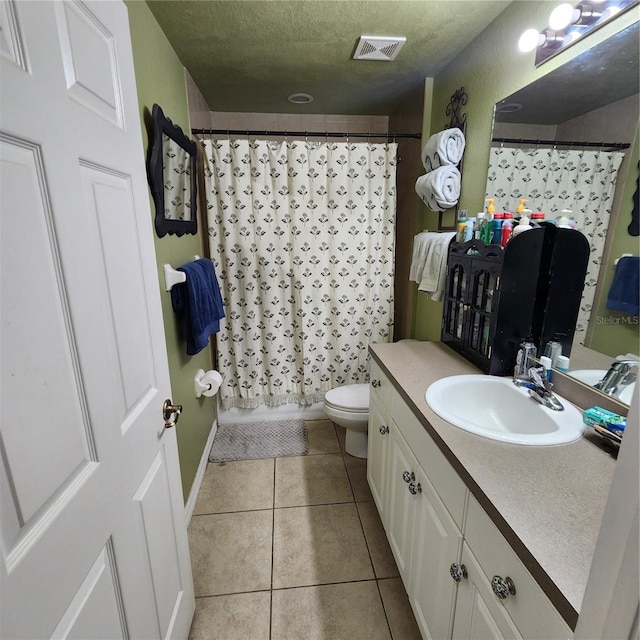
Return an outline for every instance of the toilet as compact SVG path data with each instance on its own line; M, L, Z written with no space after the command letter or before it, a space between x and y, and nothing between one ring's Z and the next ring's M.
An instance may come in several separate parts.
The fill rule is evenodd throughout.
M369 384L354 384L334 388L326 393L324 401L324 411L328 418L346 429L345 446L346 452L355 457L362 458L367 458L367 436L369 413Z

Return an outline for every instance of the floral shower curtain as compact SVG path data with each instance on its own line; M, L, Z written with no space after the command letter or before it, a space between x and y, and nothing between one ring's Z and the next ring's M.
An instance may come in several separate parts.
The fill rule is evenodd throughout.
M529 200L527 206L533 210L544 211L548 219L559 217L562 209L570 209L580 231L586 236L590 246L590 256L574 339L583 345L591 313L614 196L618 170L624 157L624 152L596 150L561 150L550 148L520 149L501 147L491 149L486 197L494 197L497 204L507 210L513 210L518 198L524 197Z
M337 385L368 381L368 343L392 340L396 144L287 142L259 140L204 140L206 189L210 251L220 281L226 312L217 341L218 366L225 378L220 392L222 408L272 406L293 402L308 404L322 400L326 391Z

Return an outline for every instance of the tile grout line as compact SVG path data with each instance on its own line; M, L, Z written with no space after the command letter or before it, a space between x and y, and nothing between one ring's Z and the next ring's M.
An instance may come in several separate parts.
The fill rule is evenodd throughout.
M271 640L272 636L273 618L273 587L274 565L275 541L275 511L276 489L276 467L277 461L275 457L273 461L272 500L272 542L271 565L270 587L269 594L270 600L269 623L269 639Z
M355 499L355 493L352 486L352 491L354 494L354 502L356 509L356 511L363 535L374 577L374 579L387 625L391 640L393 640L393 636L389 619L380 588L379 581L376 571L375 565L372 558L371 551L369 543L358 505L358 503ZM351 486L351 479L348 473L343 452L343 463L345 464L345 468Z

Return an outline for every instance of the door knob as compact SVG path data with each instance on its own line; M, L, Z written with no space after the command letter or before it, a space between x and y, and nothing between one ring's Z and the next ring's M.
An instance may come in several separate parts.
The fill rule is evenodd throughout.
M171 399L166 399L163 405L163 416L165 423L165 428L171 428L175 426L177 422L182 411L182 405L177 404L173 405Z

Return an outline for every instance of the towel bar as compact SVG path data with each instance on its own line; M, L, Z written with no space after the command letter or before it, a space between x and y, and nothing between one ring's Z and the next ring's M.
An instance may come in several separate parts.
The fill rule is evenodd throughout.
M617 265L620 259L626 257L633 257L633 254L627 253L623 253L621 257L616 259L615 258L614 265Z
M175 269L168 263L164 263L165 286L165 290L170 291L175 284L181 283L186 281L186 274ZM200 259L200 255L195 255L194 260Z

